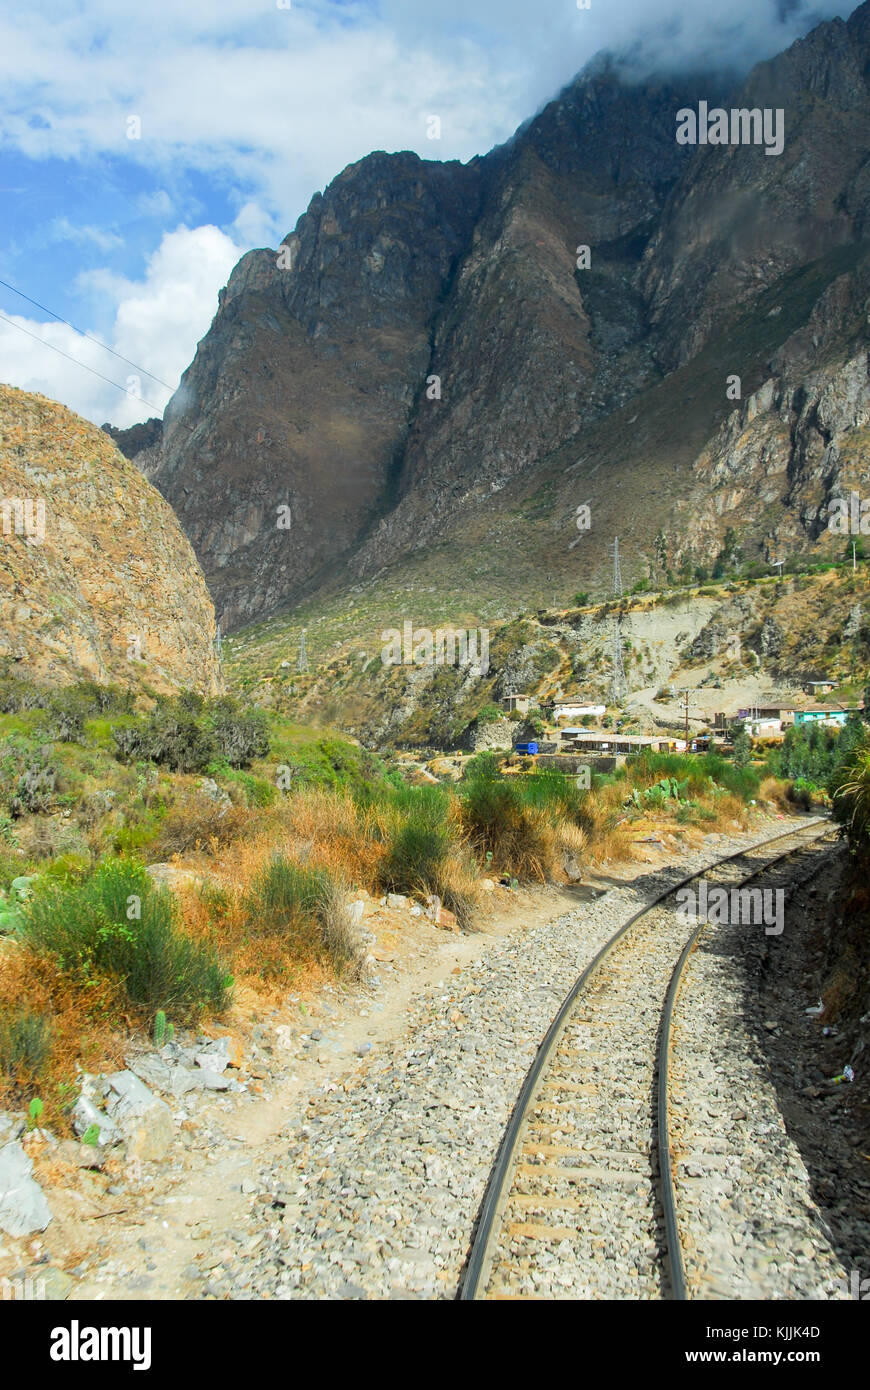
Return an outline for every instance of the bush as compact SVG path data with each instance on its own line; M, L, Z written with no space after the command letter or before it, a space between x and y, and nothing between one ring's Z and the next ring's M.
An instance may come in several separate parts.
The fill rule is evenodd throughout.
M817 793L816 787L805 778L797 778L793 784L788 788L787 795L788 799L802 810L808 812L812 809L813 802Z
M233 768L248 766L253 759L268 756L270 745L266 714L262 709L243 709L234 698L226 697L213 704L210 711L211 733L219 753Z
M23 1004L14 1007L0 1017L0 1072L7 1078L25 1095L33 1092L36 1082L46 1065L50 1054L52 1042L52 1031L51 1022L47 1015L37 1012Z
M146 722L133 726L113 727L112 732L121 758L127 762L150 761L167 766L170 770L186 773L202 772L217 753L217 745L210 731L202 727L188 700L178 699L162 702Z
M6 669L0 675L0 713L20 713L45 707L49 699L49 690Z
M200 789L180 800L168 810L159 826L156 837L157 851L164 858L202 848L212 853L239 838L249 825L251 817L247 807L232 805L208 795ZM141 839L141 843L148 843L154 839L154 830Z
M290 958L302 959L325 952L334 966L340 970L350 967L356 972L361 968L363 957L362 945L348 914L343 888L325 868L298 863L278 854L254 879L243 904L253 932L280 933Z
M520 880L546 881L551 875L556 863L556 831L546 811L552 794L550 790L525 793L518 784L525 779L517 778L506 779L484 766L469 780L461 785L460 805L463 824L470 843L479 859L487 858L495 870L508 873ZM540 796L540 804L534 805L535 795Z
M10 813L14 818L27 814L40 814L48 812L52 807L56 793L57 773L54 767L46 763L35 763L25 769L18 781L16 791L9 804Z
M231 983L210 948L185 936L178 923L174 900L168 890L156 888L141 866L126 860L109 860L100 865L83 883L39 881L22 908L22 938L33 947L54 957L63 970L85 980L99 974L115 980L131 1003L152 1014L161 1007L183 1021L194 1019L206 1007L219 1011L226 1007Z

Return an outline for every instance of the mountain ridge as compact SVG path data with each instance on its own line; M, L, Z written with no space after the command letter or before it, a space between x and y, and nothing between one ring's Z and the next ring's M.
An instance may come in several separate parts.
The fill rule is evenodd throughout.
M846 313L834 300L867 297L863 244L870 226L870 4L847 19L825 22L728 92L723 79L658 77L629 85L605 58L593 63L503 145L463 165L376 152L348 166L310 204L282 245L293 269L278 269L278 249L247 252L221 294L218 312L165 415L161 437L132 455L172 504L200 557L224 628L233 629L313 595L408 571L412 588L447 539L455 578L484 597L502 560L487 560L486 521L505 531L503 507L551 488L555 541L521 559L522 537L505 536L518 552L517 577L536 594L551 581L602 584L611 536L628 535L636 578L660 568L661 534L669 567L719 543L729 527L742 534L748 558L765 559L780 539L760 528L746 487L718 495L702 525L686 519L685 496L697 496L724 424L770 379L765 408L789 411L804 391L812 396L817 347L790 356L785 346L811 322ZM687 148L675 142L673 114L702 100L740 102L757 99L784 104L787 135L783 155L771 160L759 147ZM819 520L839 484L845 435L863 427L865 382L855 412L815 471L811 501L802 480L802 461L782 445L773 477L786 510L778 532L800 550L824 541ZM578 566L568 493L584 491L604 467L606 484ZM859 311L849 344L839 335L840 369L857 356L868 336ZM635 464L633 433L650 439L651 457ZM741 400L728 403L725 382L741 377ZM643 469L658 469L658 486L645 490ZM759 458L745 458L746 480L758 474ZM830 347L836 334L830 322L817 337ZM590 247L591 268L577 264L580 247ZM275 520L281 506L291 521L282 531ZM584 464L587 441L602 455Z

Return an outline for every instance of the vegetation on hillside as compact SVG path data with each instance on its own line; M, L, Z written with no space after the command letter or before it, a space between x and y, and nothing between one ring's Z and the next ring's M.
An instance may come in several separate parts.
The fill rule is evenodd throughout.
M158 1014L177 1024L226 1013L239 989L269 998L324 975L356 976L363 968L365 948L346 906L356 892L405 894L425 906L435 899L465 927L473 925L486 877L511 885L575 879L585 864L631 857L634 842L668 830L678 836L748 824L753 802L766 795L784 804L785 783L761 782L767 768L739 767L720 756L641 755L583 790L572 777L487 753L468 760L462 780L418 787L358 745L327 731L301 728L253 706L189 695L144 697L87 682L52 693L9 675L0 684L0 1074L7 1092L26 1097L37 1089L59 1110L69 1106L75 1067L117 1053L129 1028L151 1029Z

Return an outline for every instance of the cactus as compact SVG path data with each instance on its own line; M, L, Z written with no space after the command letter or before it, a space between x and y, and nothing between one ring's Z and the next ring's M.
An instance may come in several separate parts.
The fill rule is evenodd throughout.
M154 1041L155 1045L158 1049L162 1047L166 1038L167 1021L165 1012L162 1010L158 1010L155 1016L154 1023Z

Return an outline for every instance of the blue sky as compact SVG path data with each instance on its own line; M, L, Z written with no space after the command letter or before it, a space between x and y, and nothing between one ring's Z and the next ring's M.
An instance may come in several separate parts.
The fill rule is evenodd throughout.
M413 149L426 158L467 159L506 138L601 49L637 45L652 64L733 62L741 66L778 51L817 21L855 8L835 0L594 0L582 11L574 0L207 0L78 0L44 0L32 11L4 0L0 15L0 277L144 369L139 371L0 285L0 380L51 396L96 421L127 425L161 411L215 313L218 292L239 256L253 246L278 244L313 195L344 167L374 149ZM441 117L441 140L427 139L426 116ZM120 390L76 365L80 363L121 385Z

